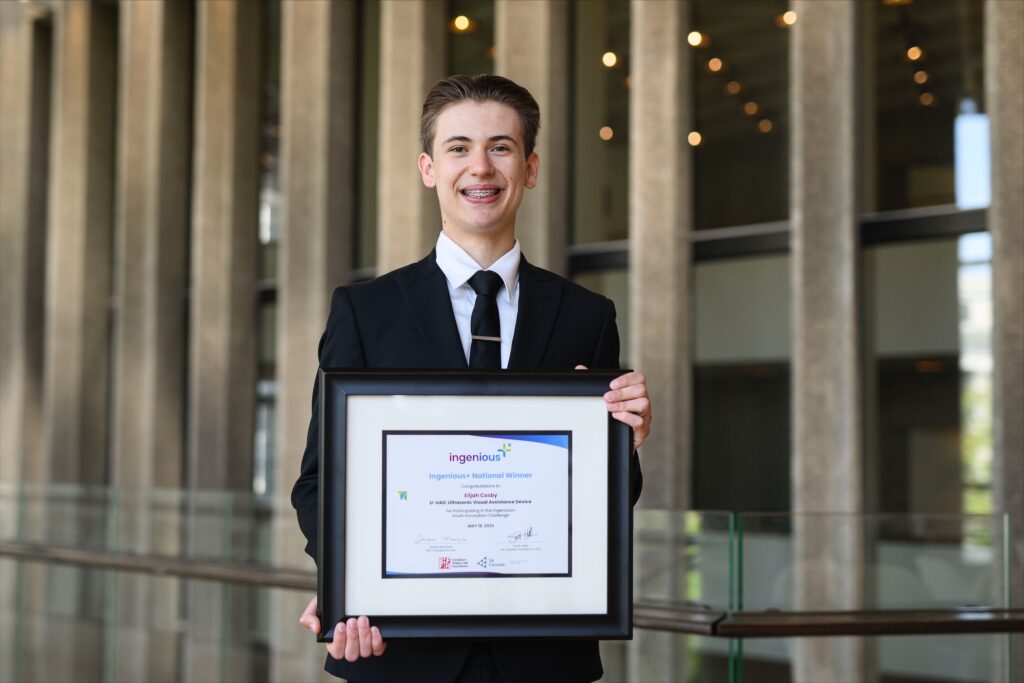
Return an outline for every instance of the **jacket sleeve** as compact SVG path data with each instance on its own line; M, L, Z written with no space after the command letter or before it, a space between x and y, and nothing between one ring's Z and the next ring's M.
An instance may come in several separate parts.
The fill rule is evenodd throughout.
M620 345L616 322L616 315L614 303L608 299L605 319L590 367L597 369L617 369L621 367L619 360ZM635 449L631 457L630 478L631 498L634 506L637 502L642 492L643 478L638 453Z
M318 357L320 368L366 368L366 361L350 296L345 288L339 287L333 293L328 320L319 344ZM312 411L307 436L307 443L302 457L299 476L292 489L291 502L296 511L300 528L307 541L305 550L314 560L318 560L317 536L318 485L319 398L318 373L314 380L312 399Z

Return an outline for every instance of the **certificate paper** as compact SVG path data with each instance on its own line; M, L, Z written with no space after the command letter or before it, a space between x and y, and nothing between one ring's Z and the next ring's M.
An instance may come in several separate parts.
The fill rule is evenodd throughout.
M571 576L572 441L570 431L455 432L451 431L383 431L383 529L382 578L402 578Z

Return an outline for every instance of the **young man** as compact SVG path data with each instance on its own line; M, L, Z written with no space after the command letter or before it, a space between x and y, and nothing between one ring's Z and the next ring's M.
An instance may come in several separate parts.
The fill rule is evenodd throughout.
M540 162L533 148L539 127L539 108L528 90L500 76L452 76L436 84L425 100L421 120L423 151L418 158L423 184L437 191L443 226L434 251L422 260L368 282L336 289L318 357L323 368L500 368L519 369L618 368L619 343L613 303L523 259L515 233L516 215L525 190L536 186ZM597 641L467 642L447 640L394 640L386 644L379 630L363 617L335 625L325 670L356 683L423 681L594 681L602 675ZM291 495L310 555L316 559L318 392L314 386L312 418L300 476ZM634 371L614 379L604 399L612 416L633 427L638 448L649 432L651 413L643 374ZM299 621L316 634L320 629L314 597ZM635 452L632 465L633 503L638 499L642 480Z

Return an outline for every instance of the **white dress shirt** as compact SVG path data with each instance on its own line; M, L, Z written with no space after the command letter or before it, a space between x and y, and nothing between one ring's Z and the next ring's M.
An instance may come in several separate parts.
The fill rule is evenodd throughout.
M484 269L464 250L442 232L439 236L436 246L436 261L446 278L454 316L466 359L468 364L471 345L471 317L477 296L468 281L478 270L491 270L502 278L504 289L496 296L499 315L501 343L501 368L507 368L516 324L519 303L518 274L521 250L517 239L511 249L488 268Z

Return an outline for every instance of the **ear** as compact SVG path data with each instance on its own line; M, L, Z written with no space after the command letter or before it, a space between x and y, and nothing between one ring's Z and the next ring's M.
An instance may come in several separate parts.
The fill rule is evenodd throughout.
M421 153L418 158L418 165L422 181L426 188L432 188L436 187L436 181L434 177L433 161L431 157L425 153Z
M539 174L539 166L540 164L539 157L536 152L532 152L527 160L526 165L526 178L525 187L531 189L535 187L537 183Z

